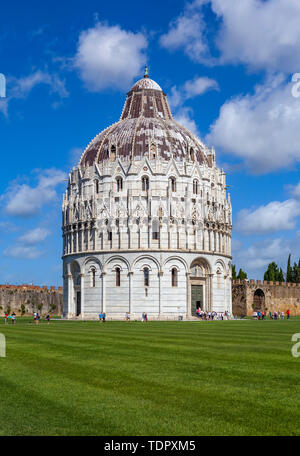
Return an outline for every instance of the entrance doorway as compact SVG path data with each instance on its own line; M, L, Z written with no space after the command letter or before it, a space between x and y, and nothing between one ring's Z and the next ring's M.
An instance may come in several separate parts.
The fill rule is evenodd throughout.
M81 313L81 292L79 291L77 291L76 296L76 316L79 316Z
M256 311L260 311L264 310L265 304L265 297L264 293L261 289L257 289L254 294L253 303L253 310Z
M199 308L202 310L204 309L203 296L203 285L192 285L191 288L191 312L192 316L197 316L196 310Z

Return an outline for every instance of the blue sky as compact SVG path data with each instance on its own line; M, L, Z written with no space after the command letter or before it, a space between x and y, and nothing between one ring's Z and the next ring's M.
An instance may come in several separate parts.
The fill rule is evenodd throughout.
M7 83L6 98L0 98L0 148L2 161L0 171L0 282L61 285L61 201L68 171L77 163L81 152L96 134L119 118L126 94L135 80L142 77L145 63L150 66L150 76L160 84L168 96L174 117L201 137L203 141L215 146L218 165L226 171L233 207L233 262L247 271L249 278L262 278L269 262L275 261L285 269L288 254L292 253L294 261L300 257L300 178L299 173L300 151L300 73L300 2L296 0L196 0L188 2L173 0L143 2L132 0L125 1L62 1L8 1L1 6L0 40L0 72L5 75Z

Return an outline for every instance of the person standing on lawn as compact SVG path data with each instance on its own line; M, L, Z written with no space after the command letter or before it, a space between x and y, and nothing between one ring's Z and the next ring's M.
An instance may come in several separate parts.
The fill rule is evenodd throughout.
M286 311L287 317L288 320L290 317L290 311L289 309Z
M6 311L5 315L4 319L5 317L5 324L8 324L8 314Z

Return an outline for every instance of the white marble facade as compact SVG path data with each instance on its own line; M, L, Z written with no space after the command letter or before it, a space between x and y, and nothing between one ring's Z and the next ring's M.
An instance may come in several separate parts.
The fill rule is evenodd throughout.
M78 166L70 173L68 187L63 202L63 246L64 316L68 318L97 318L100 311L106 312L108 318L121 319L128 311L133 319L141 317L142 312L147 312L149 319L177 319L179 315L188 318L195 314L197 306L208 311L231 312L231 203L226 194L225 174L216 166L214 149L210 150L197 138L174 121L170 112L165 95L157 84L144 78L135 85L128 94L120 121L102 132L91 142L85 151Z

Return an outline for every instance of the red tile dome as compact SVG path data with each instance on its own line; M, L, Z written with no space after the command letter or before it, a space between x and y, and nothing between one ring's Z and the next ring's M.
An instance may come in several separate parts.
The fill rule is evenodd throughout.
M85 150L80 161L80 167L87 167L96 163L100 163L110 158L111 150L122 160L139 160L148 155L152 144L155 148L155 156L169 161L173 157L177 160L183 161L192 155L200 164L208 162L207 156L209 152L206 146L192 133L175 121L172 116L166 95L158 84L146 76L136 82L128 93L120 120L99 133L91 142Z

